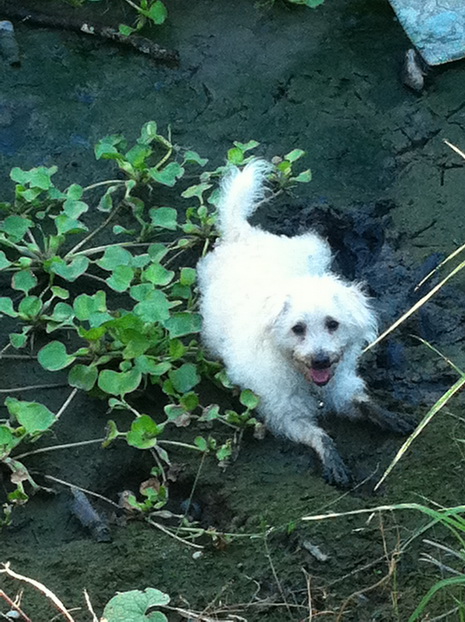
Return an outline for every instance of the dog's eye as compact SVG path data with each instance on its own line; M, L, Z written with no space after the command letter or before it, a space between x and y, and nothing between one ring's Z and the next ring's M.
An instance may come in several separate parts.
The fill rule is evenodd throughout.
M339 326L339 322L336 320L332 318L327 318L325 322L325 326L328 331L332 332L336 331Z
M305 324L301 323L298 323L291 328L292 332L296 335L304 335L306 331L306 327Z

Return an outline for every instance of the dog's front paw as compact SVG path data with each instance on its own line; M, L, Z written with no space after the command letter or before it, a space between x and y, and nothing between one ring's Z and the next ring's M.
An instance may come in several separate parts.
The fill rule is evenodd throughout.
M415 429L416 423L410 418L399 415L381 407L369 401L359 403L359 407L362 415L383 429L392 432L403 435L408 435Z
M337 460L331 460L329 464L328 463L324 464L323 471L324 478L327 483L331 485L334 485L340 488L349 488L352 483L352 477L350 471L340 456L339 455Z
M323 469L323 474L325 479L329 484L337 486L341 488L349 488L352 482L352 477L350 471L339 454L331 438L326 436L323 443L324 449L322 457Z

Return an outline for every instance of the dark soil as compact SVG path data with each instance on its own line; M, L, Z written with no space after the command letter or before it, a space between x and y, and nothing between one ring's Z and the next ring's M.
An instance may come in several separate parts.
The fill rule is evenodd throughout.
M415 283L464 240L463 197L464 161L444 144L444 138L465 148L464 62L447 65L430 73L426 90L421 96L407 91L397 78L403 54L409 44L386 0L328 0L315 11L277 1L271 8L257 8L252 0L179 2L167 3L171 14L166 24L148 34L162 46L179 51L181 61L177 69L158 65L143 55L75 33L15 24L23 61L19 69L3 65L0 99L0 186L4 197L12 196L7 172L14 166L59 165L59 184L91 183L111 176L111 166L93 159L93 144L103 135L120 132L133 139L144 122L154 118L163 129L170 123L174 140L220 164L233 140L259 140L259 153L267 158L297 147L307 150L306 163L313 171L313 183L297 189L295 196L265 207L258 216L264 227L290 236L313 226L329 238L337 253L337 268L348 277L365 281L386 326L416 301ZM115 592L152 586L171 594L173 605L209 612L228 609L250 621L309 620L309 597L315 619L404 622L440 574L435 567L420 560L422 553L437 554L418 531L429 519L411 511L302 522L299 518L329 510L341 512L403 502L460 505L465 491L462 454L463 402L460 397L439 413L401 461L375 497L372 483L343 495L323 482L317 462L308 450L267 436L262 442L245 435L237 461L223 471L211 459L201 464L187 452L171 452L180 472L171 492L170 510L181 512L196 480L193 511L201 526L239 535L230 542L206 543L203 555L139 520L124 522L106 504L95 505L112 530L112 542L96 542L71 510L71 498L66 488L43 477L49 475L100 493L116 501L121 490L137 490L152 466L151 456L121 444L102 450L98 444L34 455L25 460L39 482L55 492L41 492L14 513L13 525L3 532L0 561L10 561L13 569L43 582L71 608L76 622L90 621L81 592L86 587L98 616ZM460 276L431 303L364 360L364 375L380 401L419 420L458 375L412 334L426 339L463 368L464 293ZM366 426L328 421L327 426L356 477L376 481L399 449L402 440ZM104 402L78 394L44 446L101 438L108 417ZM35 363L2 361L2 388L66 381L66 376L45 374ZM57 613L42 596L27 588L22 605L35 622L48 622ZM45 391L14 394L21 399L37 399L56 412L70 391L62 386ZM90 5L83 14L114 25L113 3L107 1ZM75 19L80 9L38 0L29 5ZM418 533L398 560L396 571L385 582L392 550ZM157 410L156 396L140 397L148 414ZM18 584L3 579L0 586L11 596L20 590ZM426 537L453 544L437 526ZM437 613L453 607L452 600L437 598ZM1 347L11 326L3 318ZM130 18L123 3L115 20ZM308 551L317 545L323 556Z

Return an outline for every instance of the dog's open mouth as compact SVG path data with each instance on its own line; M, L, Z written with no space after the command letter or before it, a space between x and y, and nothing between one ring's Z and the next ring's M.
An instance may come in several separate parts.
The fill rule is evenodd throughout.
M308 380L313 382L319 386L323 386L328 383L332 376L332 371L331 367L319 369L312 367L306 369L306 376Z

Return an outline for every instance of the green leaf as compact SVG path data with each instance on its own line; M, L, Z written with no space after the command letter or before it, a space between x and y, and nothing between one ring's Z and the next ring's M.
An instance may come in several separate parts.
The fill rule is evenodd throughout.
M166 594L154 588L147 588L143 591L139 590L135 590L119 593L111 599L104 609L103 614L103 619L107 622L168 622L167 617L160 613L158 619L147 616L147 611L152 607L167 605L170 601L170 597Z
M151 357L145 355L141 355L136 357L134 361L135 367L144 374L149 374L157 377L162 375L166 373L171 367L171 363L167 361L158 362Z
M29 171L29 183L31 187L35 187L39 188L43 190L47 190L54 186L51 180L51 176L57 172L58 169L55 165L49 168L41 166L40 167L34 168Z
M149 415L142 415L135 419L132 424L130 430L127 434L127 441L129 445L141 449L147 449L153 447L157 444L157 438L162 430Z
M52 273L56 274L66 280L72 282L74 281L86 272L90 262L89 258L81 255L75 258L69 263L65 262L62 258L56 257L51 261L49 269Z
M244 160L244 154L242 150L236 147L229 149L227 155L228 161L236 165L242 164Z
M251 140L246 143L242 143L238 141L234 141L234 145L239 148L242 152L245 152L255 148L261 144L257 141L255 140Z
M123 396L136 390L141 382L142 376L140 371L134 369L127 372L118 372L111 370L104 370L100 372L98 379L98 385L101 390L111 395L116 395Z
M152 149L148 145L140 144L135 144L125 155L126 160L135 168L139 170L144 168L145 163L147 159L152 153Z
M196 270L194 268L184 267L185 268L181 268L180 277L180 283L183 285L190 286L194 284L196 282L197 274Z
M194 410L198 407L199 403L199 399L198 395L194 392L190 392L185 394L181 397L180 402L184 409L190 412Z
M284 156L285 160L289 161L290 162L294 162L301 158L301 157L305 155L305 151L304 151L300 149L295 149L290 152Z
M68 198L68 199L75 200L80 200L83 194L83 187L78 184L74 183L67 189L66 194Z
M133 258L132 254L127 250L120 246L111 246L105 250L105 252L101 258L97 261L97 265L101 268L107 271L114 271L117 266L131 266Z
M148 248L148 253L153 262L160 262L163 257L169 252L166 246L160 243L154 243Z
M94 150L96 159L117 159L121 160L123 158L122 154L118 151L117 147L125 148L125 139L120 135L112 135L102 138L96 145Z
M114 290L118 292L126 291L129 287L134 277L134 269L128 266L122 265L116 267L110 277L106 279L106 281L110 287Z
M57 231L58 235L75 234L87 232L89 228L78 220L70 217L65 214L59 214L55 219L55 224Z
M17 263L19 268L22 269L30 268L33 262L31 258L24 256L22 256L18 258Z
M255 409L258 405L261 399L257 395L250 390L247 389L242 391L239 398L242 405L246 406L249 409Z
M78 200L69 198L64 202L63 207L65 213L69 218L73 219L77 219L84 213L88 212L89 206L85 202Z
M51 289L53 295L63 300L64 300L68 299L70 294L69 294L68 290L65 289L58 286L52 286Z
M14 243L20 242L23 238L28 230L33 226L33 222L27 218L17 215L9 215L0 226L0 230L7 234L11 239Z
M161 184L169 187L173 187L176 183L177 179L181 178L184 173L184 168L176 162L170 162L166 167L161 170L154 168L148 169L150 176L156 181Z
M91 365L76 364L70 371L68 375L68 383L73 387L86 391L90 391L94 386L98 376L98 371L96 367Z
M69 322L75 317L75 313L73 307L67 303L59 302L55 305L51 317L53 321L60 323L65 322Z
M11 170L10 174L10 178L14 181L22 185L26 185L28 182L30 177L28 171L23 170L19 167L15 167Z
M40 403L21 401L11 397L5 399L5 404L10 414L15 417L19 424L23 426L28 434L32 435L38 432L42 432L50 428L56 420L56 416L46 407Z
M184 198L188 198L197 197L202 204L203 200L203 193L212 187L212 184L206 183L202 183L195 185L191 186L184 191L181 195Z
M202 158L197 152L190 150L189 150L185 152L184 157L184 161L187 162L193 162L198 164L203 167L204 166L208 163L208 159L206 158Z
M108 420L105 430L105 438L102 444L102 447L105 448L109 446L111 442L119 437L119 431L116 424L113 420Z
M27 296L21 300L18 309L19 314L27 318L32 319L38 317L42 309L42 301L36 296Z
M171 360L176 360L180 358L184 355L186 351L186 347L183 342L179 339L171 339L169 345L169 351Z
M186 412L185 408L177 405L171 404L167 404L164 408L164 410L167 416L169 421L175 421L180 417L186 414Z
M166 207L160 207L158 208L153 208L149 210L152 225L155 226L170 230L177 230L177 212L174 208Z
M164 322L164 325L170 333L170 337L173 338L179 337L193 333L198 333L201 328L201 317L199 314L186 312L178 312L180 313L175 313Z
M11 317L17 317L18 315L16 311L14 310L12 301L10 298L6 297L0 297L0 315L7 315Z
M35 275L29 270L22 270L14 274L12 281L12 289L23 291L25 293L29 292L32 289L37 285L38 281Z
M7 268L13 264L7 259L7 258L4 252L2 251L0 251L0 270Z
M100 290L91 296L85 294L81 294L75 298L73 305L76 316L80 321L86 321L90 319L93 314L106 312L107 309L106 304L106 292Z
M52 341L41 349L38 353L38 361L43 368L53 372L64 368L71 364L75 359L73 355L68 355L64 344L58 341Z
M150 323L167 320L170 318L170 304L164 293L158 290L154 290L146 299L138 303L134 308L134 313L146 322L150 322Z
M202 451L206 452L207 450L208 452L208 444L205 438L201 437L202 436L197 436L194 440L195 445Z
M157 25L163 24L167 17L167 10L164 4L161 0L156 0L150 7L147 16Z
M134 256L133 257L132 262L132 266L135 268L142 268L146 266L151 260L149 255L147 254L142 254Z
M21 437L14 435L9 426L5 425L0 425L0 460L3 460L14 448L17 445L21 442Z
M29 332L26 326L26 330L23 329L23 332L19 333L10 333L9 337L11 345L16 349L22 348L26 345L28 340Z
M154 121L150 121L145 123L141 130L140 136L137 142L144 145L150 144L157 136L157 123Z
M311 169L310 171L309 169L302 172L295 177L292 178L292 180L301 183L307 183L311 181L312 180L312 176Z
M128 25L120 24L119 27L119 31L122 35L126 36L130 36L132 33L136 31L136 29L129 26Z
M166 269L165 267L158 263L153 263L147 268L143 271L142 276L142 280L151 282L155 285L165 285L169 284L172 280L175 274L174 272Z
M81 337L91 342L95 342L100 340L107 332L107 328L104 326L97 326L99 327L94 327L88 330L84 329L83 327L79 327L78 332Z
M200 377L197 371L196 365L189 363L184 363L179 369L169 372L169 377L176 391L180 393L186 393L189 391L200 382Z
M99 201L97 209L102 212L110 212L113 207L113 201L112 194L114 194L118 187L116 186L110 186L102 196Z
M192 294L192 289L188 286L181 285L180 283L174 283L171 289L171 298L175 299L179 298L187 300L191 298Z

